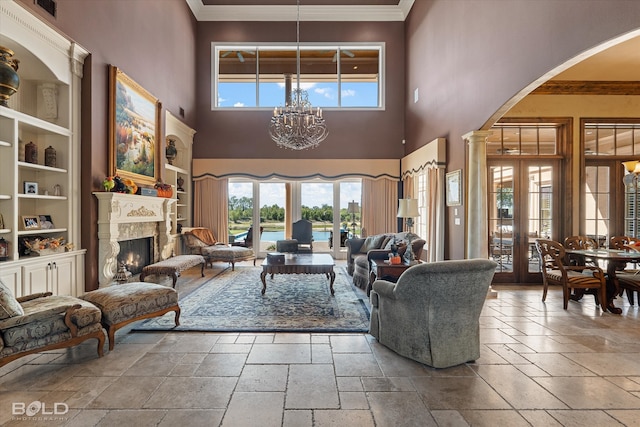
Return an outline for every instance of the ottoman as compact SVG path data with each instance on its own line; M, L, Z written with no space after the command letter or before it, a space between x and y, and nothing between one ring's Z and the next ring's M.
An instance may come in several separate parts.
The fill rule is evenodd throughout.
M286 240L277 240L276 243L276 248L277 252L293 253L298 252L298 240L296 239L288 239Z
M174 289L181 272L198 265L202 263L201 274L203 278L204 276L205 258L200 255L178 255L144 267L140 275L140 281L142 282L147 275L155 274L158 275L168 275L172 277L173 282L172 284Z
M216 245L204 247L201 248L201 253L206 259L206 264L211 264L214 262L227 262L232 265L232 269L234 271L235 263L241 261L253 260L254 266L256 258L254 251L250 248L238 246Z
M120 285L115 285L89 292L81 296L80 298L93 304L102 311L102 324L108 332L109 350L113 350L115 341L114 337L116 330L134 321L160 316L171 311L175 311L175 324L179 327L180 308L178 304L178 295L176 290L167 286L142 282L134 282Z

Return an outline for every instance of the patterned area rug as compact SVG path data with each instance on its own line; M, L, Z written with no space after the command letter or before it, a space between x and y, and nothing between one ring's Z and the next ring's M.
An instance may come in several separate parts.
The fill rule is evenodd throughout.
M206 282L189 294L180 298L179 304L181 308L180 326L175 328L173 312L159 318L149 319L133 329L142 331L157 330L239 332L367 332L369 327L369 310L363 293L358 294L344 267L335 267L336 277L334 284L335 296L330 296L329 281L323 274L299 274L267 276L267 287L265 295L261 295L260 267L250 267L236 266L235 271L228 269Z

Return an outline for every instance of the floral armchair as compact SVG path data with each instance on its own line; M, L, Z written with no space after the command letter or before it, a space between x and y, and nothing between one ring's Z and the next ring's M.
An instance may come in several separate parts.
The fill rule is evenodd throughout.
M100 358L103 354L103 349L105 341L105 332L101 324L101 311L92 304L71 296L54 296L50 293L40 293L21 297L16 299L9 288L0 281L0 367L23 356L44 351L74 346L86 340L93 338L98 340L97 352Z

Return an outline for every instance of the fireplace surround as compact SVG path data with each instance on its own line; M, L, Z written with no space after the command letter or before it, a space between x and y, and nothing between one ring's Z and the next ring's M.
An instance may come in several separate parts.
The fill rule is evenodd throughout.
M103 288L114 284L113 279L117 271L117 259L120 252L120 242L127 240L139 239L149 237L153 238L152 262L157 262L170 257L174 246L173 237L171 233L171 218L172 204L176 203L176 199L105 192L95 192L94 194L98 200L99 278L99 287Z

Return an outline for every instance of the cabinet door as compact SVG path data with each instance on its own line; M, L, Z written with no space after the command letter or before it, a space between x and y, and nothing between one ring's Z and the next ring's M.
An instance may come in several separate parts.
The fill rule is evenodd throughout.
M11 268L7 268L3 267L0 273L0 279L4 285L8 287L12 291L14 296L18 297L22 296L22 281L21 270L19 267Z
M73 291L76 287L75 278L75 258L64 258L52 262L52 282L53 288L51 291L56 295L73 295Z
M51 276L52 262L44 262L39 264L34 264L23 267L24 289L25 295L36 293L52 291Z

